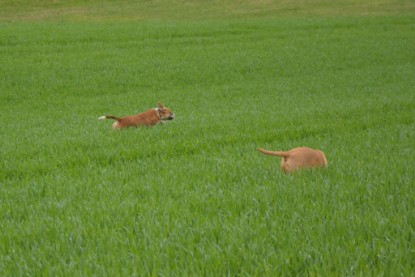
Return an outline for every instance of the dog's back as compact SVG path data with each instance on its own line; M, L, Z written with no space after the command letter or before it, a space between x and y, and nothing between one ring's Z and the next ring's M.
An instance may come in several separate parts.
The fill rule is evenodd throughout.
M328 163L324 153L322 151L306 147L299 147L293 149L289 151L271 151L263 149L257 149L264 154L282 157L281 163L281 167L285 173L289 173L297 170L301 168L308 168L327 167Z

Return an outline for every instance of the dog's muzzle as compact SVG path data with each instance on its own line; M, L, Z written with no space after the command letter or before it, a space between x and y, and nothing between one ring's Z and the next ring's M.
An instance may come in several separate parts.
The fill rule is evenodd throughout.
M174 113L170 113L172 114L166 119L169 120L173 120L175 117Z

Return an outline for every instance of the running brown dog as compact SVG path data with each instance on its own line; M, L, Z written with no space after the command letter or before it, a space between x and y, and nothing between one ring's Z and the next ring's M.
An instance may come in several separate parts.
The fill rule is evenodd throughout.
M158 104L158 108L152 109L148 111L135 115L123 117L122 118L110 115L100 116L98 120L113 119L117 121L111 126L115 129L121 129L130 127L153 126L162 123L167 120L173 120L175 116L172 110L168 108L164 107L164 105L159 102Z
M290 173L299 169L304 168L308 168L327 167L328 163L324 153L322 151L306 147L299 147L293 149L289 151L271 151L260 148L259 151L265 154L270 155L282 157L281 166L282 170L286 173Z

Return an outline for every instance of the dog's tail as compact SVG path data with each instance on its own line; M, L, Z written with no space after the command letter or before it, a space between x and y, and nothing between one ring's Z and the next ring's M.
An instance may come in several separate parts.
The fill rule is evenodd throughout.
M260 148L257 150L264 154L269 155L277 156L285 158L289 157L289 152L281 151L272 151L266 150L262 148Z
M102 116L98 118L98 120L102 120L111 119L117 120L117 121L121 119L118 117L117 117L110 115L104 115L106 116Z

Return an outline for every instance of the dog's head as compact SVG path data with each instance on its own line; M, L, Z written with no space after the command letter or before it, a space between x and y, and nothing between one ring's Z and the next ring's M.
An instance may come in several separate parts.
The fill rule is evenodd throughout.
M157 110L160 116L160 119L163 120L173 120L175 116L172 110L166 107L161 103L159 101Z

